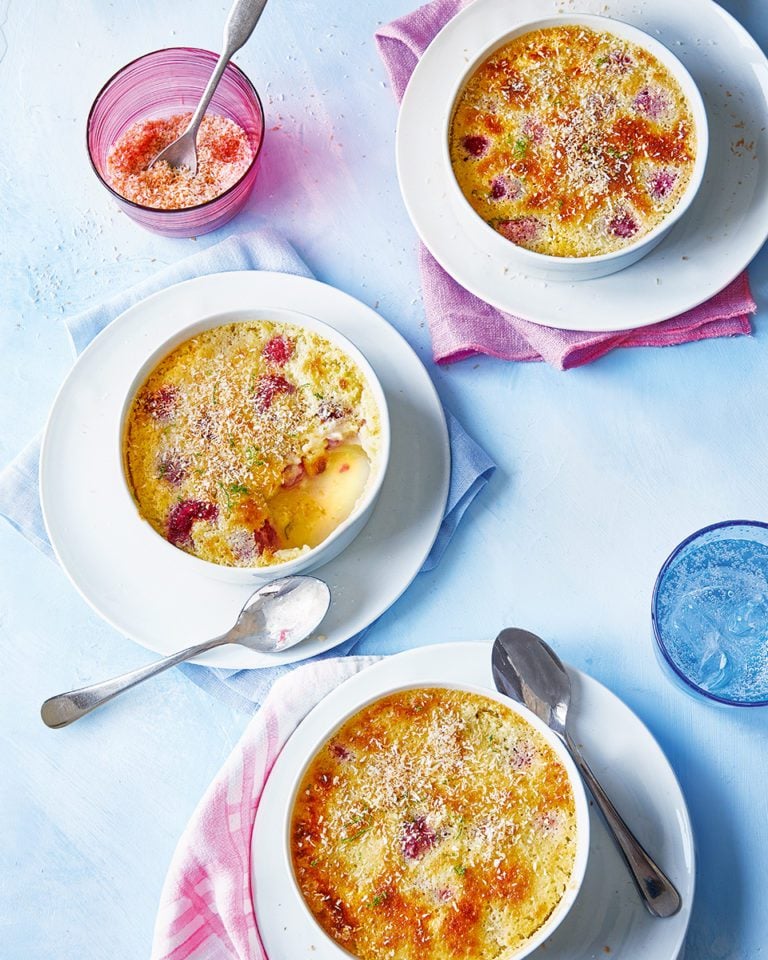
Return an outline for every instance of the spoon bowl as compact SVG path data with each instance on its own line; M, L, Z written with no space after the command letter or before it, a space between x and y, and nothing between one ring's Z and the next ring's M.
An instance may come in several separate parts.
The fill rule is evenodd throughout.
M115 678L49 698L41 706L41 718L51 729L66 726L127 690L169 668L214 648L230 643L237 643L262 653L272 653L285 650L299 643L315 631L325 617L331 601L330 589L324 582L309 576L290 576L271 581L254 592L243 606L233 627L222 635Z
M326 583L314 577L304 576L289 576L268 583L253 593L245 603L235 624L225 636L230 638L224 642L234 642L261 653L272 653L288 649L303 640L317 628L328 610L331 598L329 589Z
M571 685L570 678L562 663L552 649L531 632L509 627L501 632L494 643L492 654L492 670L496 687L516 701L526 705L564 741L566 733L565 725L571 698Z

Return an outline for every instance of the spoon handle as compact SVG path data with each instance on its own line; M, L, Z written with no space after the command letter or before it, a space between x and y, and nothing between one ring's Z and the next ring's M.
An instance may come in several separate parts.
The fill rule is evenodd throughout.
M231 56L247 42L260 18L268 0L235 0L231 9L225 25L224 36L224 52Z
M599 807L628 866L649 913L662 918L673 916L680 909L681 903L680 895L672 883L644 849L620 815L571 737L566 734L567 745L582 775Z
M212 75L184 133L196 132L203 118L224 71L230 59L249 39L266 5L267 0L235 0L225 25L224 32L223 49Z
M229 641L226 635L183 650L130 672L117 677L49 698L42 704L41 711L42 720L48 727L57 728L66 726L127 690L183 661Z

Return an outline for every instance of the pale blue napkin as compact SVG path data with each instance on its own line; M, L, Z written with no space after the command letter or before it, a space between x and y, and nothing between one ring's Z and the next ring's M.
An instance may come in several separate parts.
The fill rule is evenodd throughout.
M236 270L268 270L312 277L311 273L289 242L271 230L260 230L229 238L164 269L126 291L114 295L100 305L68 319L66 325L75 351L78 355L110 321L138 301L172 284L202 275ZM488 481L495 469L495 463L467 434L451 414L447 413L451 452L450 490L443 524L421 572L435 569L467 508ZM38 496L38 474L40 439L36 437L0 474L0 514L40 550L53 559L54 555L46 534ZM266 669L232 671L185 665L180 668L198 685L239 709L255 711L276 678L291 669L293 665ZM365 635L363 631L322 656L337 656L349 654Z

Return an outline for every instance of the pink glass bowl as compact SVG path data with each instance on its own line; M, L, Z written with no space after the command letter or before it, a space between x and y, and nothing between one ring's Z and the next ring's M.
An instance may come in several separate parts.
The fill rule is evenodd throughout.
M218 197L196 206L172 210L154 209L125 199L110 186L106 172L106 159L111 146L132 123L145 118L164 118L180 112L193 112L218 59L217 54L202 49L181 47L154 51L129 63L110 78L95 99L87 120L87 147L92 166L100 181L127 215L143 227L169 237L193 237L212 231L226 223L242 209L255 182L264 135L264 114L260 99L254 87L242 71L230 62L226 68L209 107L209 112L225 116L238 124L246 132L254 158L242 177Z

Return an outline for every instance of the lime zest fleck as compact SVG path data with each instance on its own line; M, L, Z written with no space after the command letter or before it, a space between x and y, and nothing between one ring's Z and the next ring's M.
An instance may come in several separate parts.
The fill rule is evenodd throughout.
M226 515L228 516L231 512L232 506L232 498L228 489L222 481L218 481L218 485L224 495Z
M353 834L349 836L341 838L341 842L346 843L354 841L358 839L372 829L372 825L370 825L362 828Z
M249 444L245 451L245 456L249 466L265 466L266 461L262 459L259 454L260 448Z
M529 142L527 138L518 138L514 144L514 151L517 156L521 157L525 157L528 147Z

